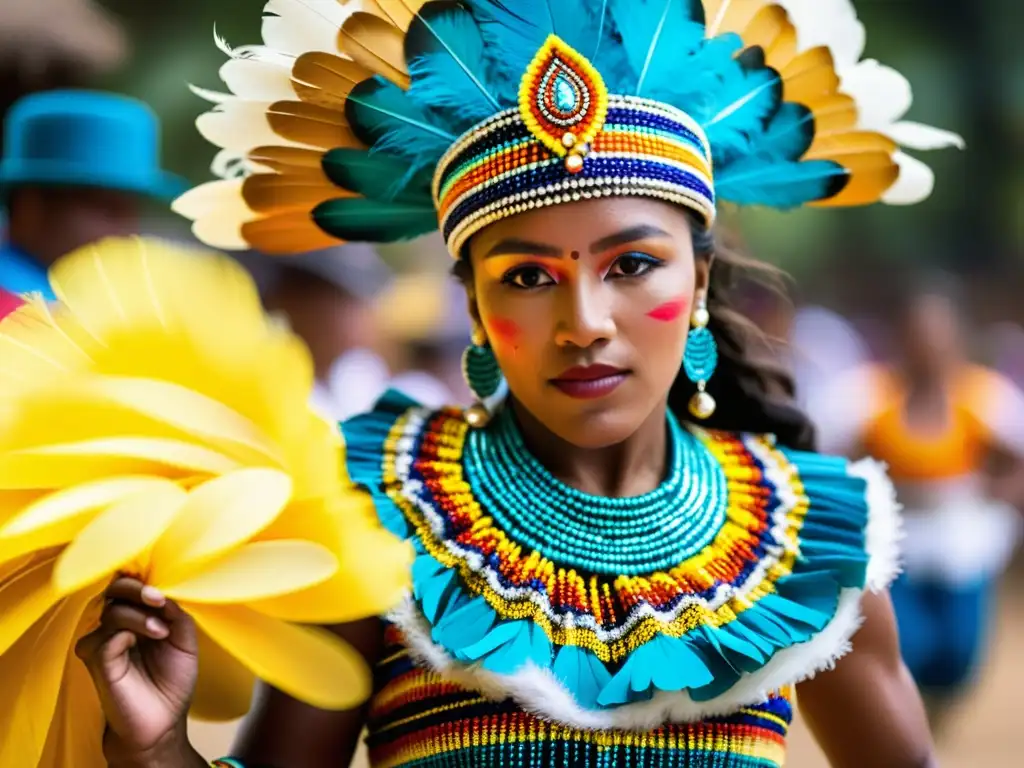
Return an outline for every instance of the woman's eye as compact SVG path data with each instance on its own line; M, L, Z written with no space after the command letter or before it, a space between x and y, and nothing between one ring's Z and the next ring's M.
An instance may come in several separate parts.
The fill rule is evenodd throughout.
M619 257L609 269L608 276L613 278L632 277L638 277L647 273L652 269L659 266L663 263L661 260L649 255L641 253L627 253Z
M502 282L521 289L533 289L549 285L553 285L556 281L544 270L535 266L525 266L511 270L503 277Z

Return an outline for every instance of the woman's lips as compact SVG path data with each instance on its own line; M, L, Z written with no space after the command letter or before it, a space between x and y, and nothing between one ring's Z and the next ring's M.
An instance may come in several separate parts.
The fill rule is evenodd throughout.
M628 371L604 364L597 364L588 366L579 366L568 369L550 383L568 396L578 399L594 399L606 396L616 389L629 375Z

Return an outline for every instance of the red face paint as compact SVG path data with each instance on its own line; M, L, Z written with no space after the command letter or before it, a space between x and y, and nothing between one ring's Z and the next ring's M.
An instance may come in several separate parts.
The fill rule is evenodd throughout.
M679 318L686 308L687 302L682 299L677 299L660 305L648 313L648 317L663 322L670 322Z
M519 334L520 330L517 324L509 318L493 317L488 319L487 324L489 332L499 341L507 345L511 345L515 343Z

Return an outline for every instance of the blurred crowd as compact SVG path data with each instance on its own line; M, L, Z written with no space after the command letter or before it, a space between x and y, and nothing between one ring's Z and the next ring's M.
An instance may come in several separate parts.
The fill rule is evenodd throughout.
M797 304L784 304L753 293L746 304L760 327L779 342L776 353L787 358L795 374L797 396L817 422L822 447L834 453L872 456L889 464L906 510L905 572L893 592L905 658L930 701L936 730L945 728L951 710L985 673L994 623L1006 604L999 602L999 586L1006 567L1016 555L1024 496L1024 329L1019 307L982 305L957 275L916 275L852 302L841 271L821 297L846 295L829 307L810 289ZM106 236L135 233L183 235L149 210L150 200L166 201L184 186L160 165L160 126L147 105L120 95L82 90L123 61L128 47L124 33L105 11L88 0L0 0L0 110L4 123L0 175L0 288L10 293L50 292L45 269L63 254ZM253 273L267 307L307 342L316 373L315 407L334 420L364 410L390 386L430 406L469 402L459 362L470 332L462 291L435 257L442 247L428 238L391 253L352 243L286 260L249 252L236 255ZM66 23L48 23L57 13Z

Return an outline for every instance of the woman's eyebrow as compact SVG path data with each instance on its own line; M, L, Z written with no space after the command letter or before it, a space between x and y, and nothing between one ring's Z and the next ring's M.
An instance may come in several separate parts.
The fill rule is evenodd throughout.
M560 258L563 254L562 249L552 245L533 242L517 238L506 238L495 244L487 253L485 258L507 255L528 254L547 257Z
M641 224L601 238L590 245L589 250L591 254L598 254L628 243L654 237L670 237L668 233L656 226L649 224Z

